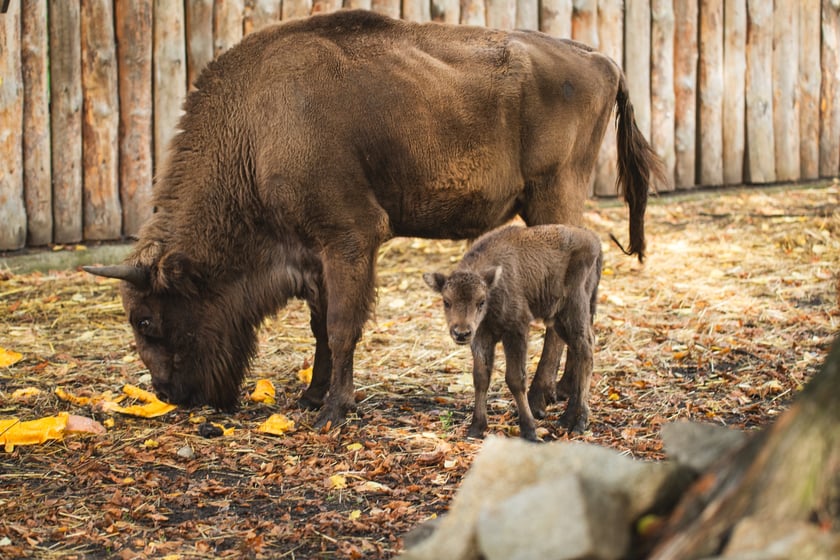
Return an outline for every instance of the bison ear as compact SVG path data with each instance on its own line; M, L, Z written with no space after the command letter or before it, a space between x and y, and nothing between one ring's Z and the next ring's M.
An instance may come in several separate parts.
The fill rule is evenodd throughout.
M423 273L423 278L425 282L430 288L436 292L440 293L448 278L443 274L438 272L430 273Z
M485 270L482 275L482 279L485 283L489 289L493 289L496 285L501 277L502 271L502 266L497 266L492 268Z
M142 290L149 288L150 284L150 270L148 266L135 266L124 264L119 265L103 266L83 266L82 269L89 273L100 276L123 280Z
M152 281L155 291L174 291L188 296L195 295L199 292L199 279L191 259L183 253L175 251L171 251L162 255L153 268Z

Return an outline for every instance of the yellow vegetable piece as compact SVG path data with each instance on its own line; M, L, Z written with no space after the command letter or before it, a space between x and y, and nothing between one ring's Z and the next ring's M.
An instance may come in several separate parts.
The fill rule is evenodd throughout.
M127 383L122 390L127 396L141 401L147 403L143 405L132 405L124 407L119 405L112 401L106 401L103 405L104 410L117 412L123 414L148 418L152 418L166 414L178 407L176 405L167 403L161 401L152 393Z
M313 371L312 366L298 371L298 378L300 382L306 384L310 384L312 379Z
M22 359L23 355L17 352L0 347L0 367L7 367L12 365L16 363Z
M361 516L361 510L356 509L358 510L353 510L348 516L349 521L350 520L358 520Z
M18 389L13 392L11 396L11 400L26 400L41 393L41 390L35 387L28 387L26 388Z
M6 452L13 452L15 445L28 445L41 444L50 439L62 439L64 430L67 424L69 414L65 412L54 416L23 422L16 418L0 420L0 444L4 445Z
M343 489L347 487L346 477L336 474L329 477L329 481L332 488Z
M266 404L275 404L276 400L275 399L276 392L273 383L267 379L259 379L256 383L255 389L250 396L250 400L254 402L262 402Z
M291 430L294 429L294 421L281 414L273 414L264 422L258 427L258 431L275 435L282 435Z
M74 395L68 392L61 387L57 387L54 391L59 398L64 401L69 402L78 406L85 406L89 405L93 400L89 397L82 397Z
M352 451L362 450L363 446L361 443L355 442L357 443L351 443L346 446L347 450Z

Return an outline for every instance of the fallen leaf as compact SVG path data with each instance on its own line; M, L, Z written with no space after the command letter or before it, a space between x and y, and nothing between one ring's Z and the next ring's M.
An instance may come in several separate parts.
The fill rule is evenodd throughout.
M25 401L30 399L30 398L41 394L43 392L41 390L35 387L28 387L26 388L18 389L13 392L10 398L15 401Z
M297 375L300 382L304 384L310 384L312 379L313 372L313 368L314 367L310 366L306 368L299 370Z
M281 414L273 414L264 422L258 427L258 431L275 435L282 435L291 430L294 429L294 421Z
M267 379L259 379L256 383L255 389L250 396L250 400L254 402L259 402L267 404L275 404L276 400L275 399L276 392L273 383Z
M17 352L0 347L0 367L8 367L16 363L22 359L23 355Z
M356 442L356 443L347 444L346 449L350 451L355 451L360 450L364 447L361 443Z
M350 512L349 516L348 514L348 519L351 520L358 520L361 516L362 511L357 509Z
M347 487L346 477L337 474L329 477L329 483L330 487L337 489L343 489Z

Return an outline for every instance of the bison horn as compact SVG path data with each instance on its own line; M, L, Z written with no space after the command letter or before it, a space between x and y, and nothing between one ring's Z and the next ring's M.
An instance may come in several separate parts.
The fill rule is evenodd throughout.
M104 266L83 266L82 269L92 274L105 277L118 279L126 281L141 289L147 288L150 284L150 272L148 267L140 267L123 264L118 265Z

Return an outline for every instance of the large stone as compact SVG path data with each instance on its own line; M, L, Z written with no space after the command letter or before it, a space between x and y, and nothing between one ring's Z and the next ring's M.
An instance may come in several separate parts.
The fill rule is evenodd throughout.
M705 472L712 464L741 447L747 441L747 434L741 431L731 429L717 425L683 421L664 424L661 431L664 449L669 458L697 473Z

